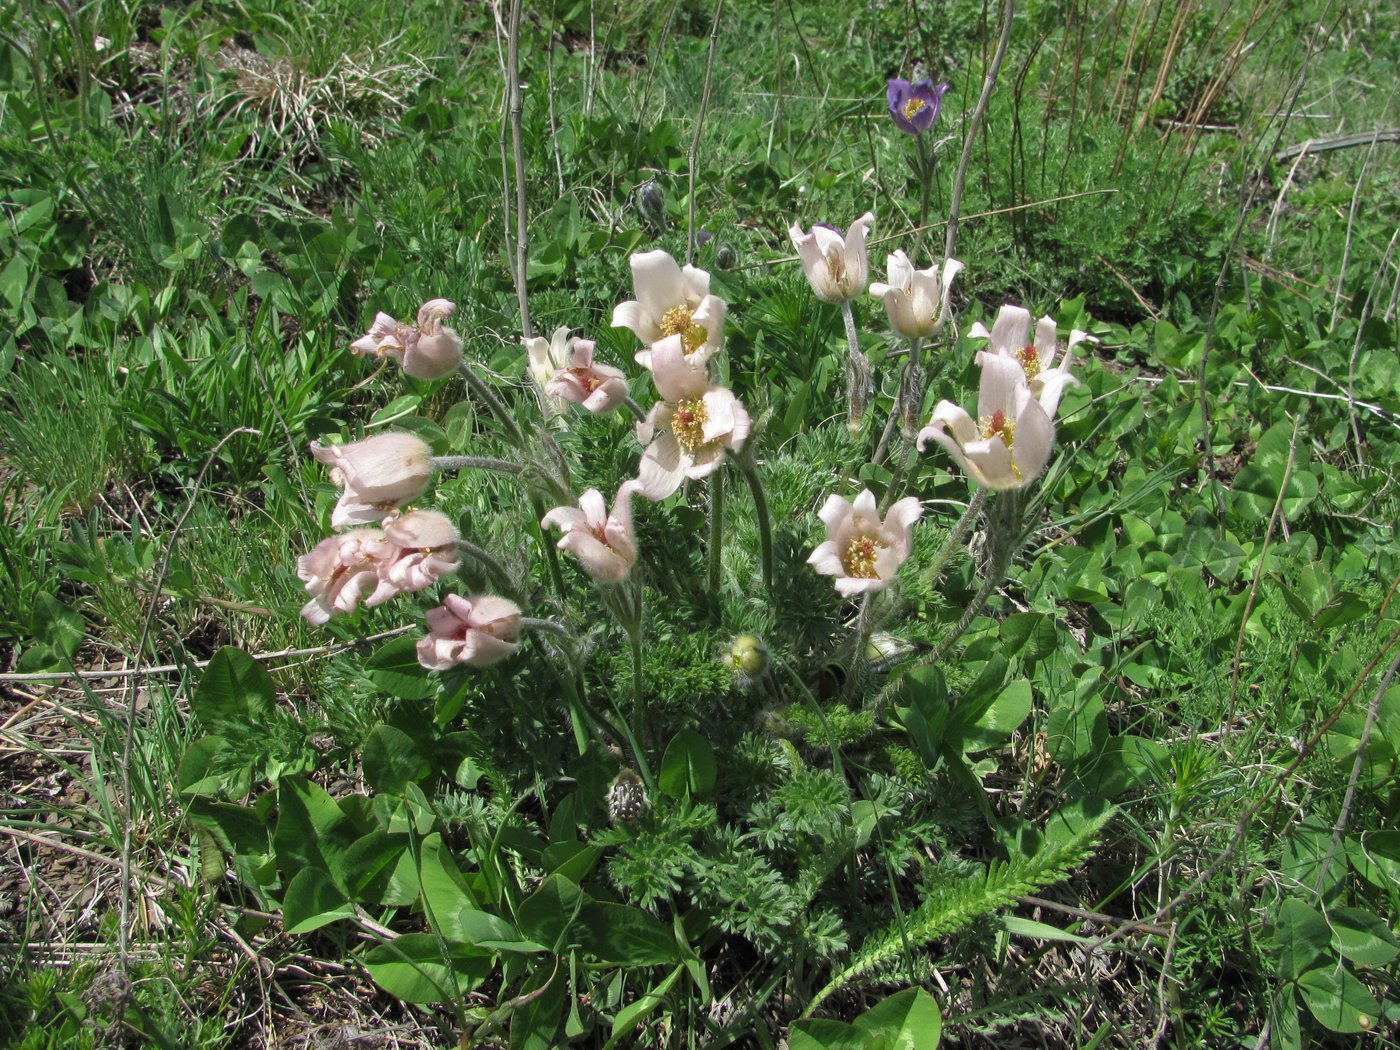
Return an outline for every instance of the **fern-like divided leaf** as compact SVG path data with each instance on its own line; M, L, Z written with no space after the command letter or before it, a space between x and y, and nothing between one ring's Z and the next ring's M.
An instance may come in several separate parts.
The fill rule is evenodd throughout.
M815 995L802 1016L809 1016L829 995L887 965L906 948L920 947L965 927L981 917L1009 905L1021 896L1063 879L1089 857L1102 827L1115 812L1106 806L1097 812L1062 812L1059 817L1060 826L1047 832L1046 843L1034 855L991 864L980 878L960 880L942 887L905 917L902 931L898 921L871 936L856 952L849 964Z

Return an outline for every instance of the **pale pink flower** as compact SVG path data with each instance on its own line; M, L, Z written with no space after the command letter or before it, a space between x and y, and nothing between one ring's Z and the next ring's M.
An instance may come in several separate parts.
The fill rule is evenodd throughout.
M891 325L897 333L909 338L920 338L939 332L947 322L950 306L950 291L955 275L963 269L963 263L953 259L946 259L941 269L933 266L925 270L916 270L904 251L897 251L887 256L888 283L873 282L870 286L869 293L884 302Z
M300 614L312 624L325 624L334 614L353 612L361 601L367 606L377 605L395 596L400 590L382 575L382 571L396 550L380 529L358 529L324 539L307 554L298 559L297 572L312 597Z
M988 339L990 353L1014 359L1021 367L1031 390L1048 416L1053 420L1064 388L1080 381L1069 372L1076 344L1094 338L1078 328L1072 330L1066 347L1058 362L1054 360L1058 345L1056 321L1048 315L1036 321L1033 341L1031 335L1031 313L1023 308L1008 304L1000 308L990 332L980 323L973 324L968 333L969 337Z
M427 489L432 474L431 453L428 445L414 435L400 432L391 432L343 445L323 445L318 442L311 442L311 451L317 460L331 467L330 479L344 490L332 515L331 525L338 530L352 524L380 522L402 504L417 498Z
M398 321L389 314L378 312L368 334L351 343L351 350L357 354L373 354L378 357L390 357L402 366L405 373L414 378L428 380L441 378L451 373L461 361L463 344L456 332L444 326L442 321L456 312L456 305L449 300L438 298L423 304L418 311L416 327Z
M549 396L580 405L589 412L600 413L612 411L622 404L628 395L627 381L623 372L616 368L594 362L595 341L570 337L562 364L544 385L544 392Z
M727 450L739 451L751 430L750 415L729 390L711 384L704 364L690 364L680 335L672 335L653 344L652 369L656 387L664 401L657 402L636 429L638 440L648 446L639 463L639 489L649 500L660 500L675 492L685 478L701 478L720 468Z
M429 670L444 671L459 665L483 667L503 659L518 647L521 632L520 609L514 603L496 596L462 597L451 593L445 597L443 605L430 610L426 614L430 632L416 644L419 663Z
M831 303L838 303L853 299L865 291L869 273L869 264L866 245L867 231L875 217L868 212L855 221L844 235L836 228L819 222L806 232L796 225L791 226L789 232L808 280L818 298Z
M922 514L922 505L916 497L907 497L895 503L882 521L874 495L867 489L860 493L853 504L838 495L831 495L818 513L826 528L827 538L812 553L807 562L818 573L837 577L835 584L837 592L845 597L886 588L909 555L912 545L912 525Z
M923 452L929 440L939 443L954 457L975 482L987 488L1000 490L1021 488L1038 477L1046 465L1056 432L1049 414L1033 394L1021 365L1012 357L980 351L975 358L982 369L976 420L960 407L946 400L938 402L929 424L918 433L918 449Z
M557 547L576 555L592 578L603 583L616 583L625 578L637 560L638 552L632 523L631 500L640 485L635 481L627 481L619 489L615 497L612 514L608 514L603 497L597 489L589 489L580 498L579 507L558 507L549 511L541 521L541 528L558 527L564 532Z
M423 509L410 511L386 521L383 526L384 536L395 548L392 559L381 567L381 577L403 592L415 592L430 586L443 576L456 571L460 567L459 532L447 516L435 510Z
M705 271L689 265L682 267L664 250L633 254L630 259L637 299L616 305L611 326L630 328L648 348L636 353L636 362L651 369L653 344L667 336L681 337L686 358L696 365L704 364L721 346L727 304L710 292L710 275Z

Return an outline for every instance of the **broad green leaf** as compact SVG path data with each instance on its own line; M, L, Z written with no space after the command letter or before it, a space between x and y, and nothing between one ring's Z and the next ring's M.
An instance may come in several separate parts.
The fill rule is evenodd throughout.
M86 637L85 621L81 615L47 594L41 593L36 596L30 619L30 627L34 638L49 648L59 659L60 663L71 660Z
M693 730L685 729L675 735L666 749L659 777L659 787L663 793L678 798L689 796L695 798L703 797L713 791L717 773L713 752L708 742Z
M1055 621L1045 613L1020 613L1009 617L1001 624L1000 635L1005 655L1017 655L1029 662L1041 661L1055 651L1057 640Z
M377 830L356 839L337 862L336 870L351 896L364 901L385 905L405 905L413 903L420 893L417 871L409 844L409 835L405 833L395 834Z
M260 664L237 647L224 647L218 651L207 666L191 701L192 712L210 730L228 726L246 729L260 727L272 714L276 699L276 690L271 678Z
M511 1014L509 1043L511 1050L554 1050L559 1044L557 1034L562 1020L565 997L570 988L569 971L556 960L554 967L541 966L535 970L522 990L520 1000Z
M677 966L661 983L618 1012L613 1023L609 1040L604 1050L615 1047L623 1037L628 1035L651 1013L662 1003L685 970L685 966Z
M445 959L437 938L429 933L410 933L375 946L361 956L361 961L377 984L391 995L408 1002L426 1004L452 1000L459 986L462 991L470 990L494 970L494 957L465 948L453 948L449 961Z
M375 686L389 695L408 700L420 700L434 697L438 688L438 681L435 674L422 667L417 658L415 637L408 635L391 640L381 647L365 663L368 676Z
M396 398L375 412L367 424L370 428L387 426L415 413L422 399L417 395L407 394Z
M578 923L581 928L579 939L582 950L604 963L633 967L656 965L678 961L680 953L674 934L651 916L636 908L613 903L589 902L579 912Z
M854 1023L856 1027L881 1040L882 1050L935 1050L941 1039L941 1013L935 1000L926 992L919 988L910 988L892 995L857 1018Z
M331 875L342 890L349 891L340 873L339 861L356 836L351 823L332 798L317 784L298 778L284 778L278 783L277 794L279 815L274 836L278 865L286 872L294 872L305 866L317 867Z
M1365 986L1345 968L1338 966L1325 966L1305 972L1298 980L1298 986L1304 1000L1315 1019L1330 1030L1346 1034L1358 1033L1374 1029L1380 1012L1380 1005Z
M880 1045L876 1037L852 1024L828 1019L805 1019L794 1022L789 1032L789 1050L873 1050Z
M1088 943L1089 939L1046 923L1015 916L1005 916L1002 920L1003 926L1009 934L1045 941L1076 943Z
M1025 679L1019 679L1007 684L996 698L982 713L975 724L964 728L963 750L968 751L983 750L1000 744L1029 717L1032 706L1032 692L1030 682Z
M400 795L407 784L419 781L431 771L428 760L422 755L413 739L401 730L385 724L379 724L372 729L365 741L362 761L365 779L368 785L376 791Z
M1375 914L1359 908L1337 908L1329 910L1327 917L1332 927L1333 942L1341 955L1352 962L1365 966L1384 966L1400 955L1400 945L1388 925Z
M354 908L326 874L318 869L307 867L296 873L288 884L283 901L283 919L286 931L291 934L307 933L342 918L354 917Z
M1326 921L1319 912L1304 902L1295 898L1287 898L1281 903L1273 935L1280 977L1286 981L1294 980L1323 961L1330 948L1332 936Z
M533 893L522 902L516 911L516 919L522 933L528 938L557 953L563 950L561 945L570 926L587 900L579 886L561 875L555 874L546 878Z

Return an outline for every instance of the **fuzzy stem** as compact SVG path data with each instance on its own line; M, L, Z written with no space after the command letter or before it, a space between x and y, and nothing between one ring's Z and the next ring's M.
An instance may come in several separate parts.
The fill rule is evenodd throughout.
M874 619L872 614L873 592L868 592L863 595L859 611L855 635L855 645L850 664L850 671L843 690L844 698L849 702L856 694L867 677L866 651L873 629Z
M722 468L710 475L710 484L708 563L708 583L711 594L718 600L722 579L722 560L724 492L724 476Z
M632 719L633 731L637 739L646 739L648 735L648 715L645 696L642 661L642 635L640 629L631 632L630 639L632 662L633 694L633 708ZM640 761L640 749L635 747Z
M480 469L515 475L520 474L524 468L519 464L506 460L490 457L464 456L443 456L431 458L431 463L434 468L441 471L452 471L470 469Z
M485 549L468 540L460 539L456 543L460 550L481 564L496 587L506 596L514 600L519 598L519 592L509 574L498 560Z
M507 429L517 447L523 446L523 433L518 423L502 401L478 373L469 361L464 358L458 365L458 371L463 376L470 391L486 403L491 412Z
M636 401L631 396L627 396L624 400L623 404L634 416L639 421L643 421L646 417L646 413Z
M960 545L962 538L976 519L986 499L987 490L979 487L962 515L949 532L942 546L927 569L921 575L921 582L926 585L936 583L939 574L947 562Z
M927 226L934 170L932 160L928 152L927 145L923 134L918 134L916 138L919 157L919 172L921 184L921 201L919 227Z
M765 492L755 462L746 447L745 453L738 457L738 464L750 489L754 504L755 516L759 531L761 556L761 570L764 587L771 591L773 584L773 555L771 519Z
M863 420L865 409L870 400L873 386L872 370L869 362L860 349L858 336L850 301L845 299L840 303L848 345L846 375L848 390L848 429L853 435L859 432Z
M1005 580L1018 545L1020 534L1020 491L1010 490L999 494L990 525L989 534L991 552L983 581L978 591L951 632L945 636L921 664L934 664L943 657L981 611L995 589Z

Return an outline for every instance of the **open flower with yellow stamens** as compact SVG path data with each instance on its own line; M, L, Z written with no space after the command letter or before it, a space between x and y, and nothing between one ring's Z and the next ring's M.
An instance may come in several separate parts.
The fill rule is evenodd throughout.
M650 500L660 500L675 492L685 478L702 478L719 468L727 451L739 451L751 430L751 418L730 390L712 385L704 363L692 364L680 335L671 335L653 344L651 364L655 385L663 400L654 405L644 420L637 425L637 439L648 446L641 459L638 473L639 491Z
M593 578L602 583L618 583L626 577L637 560L638 552L632 521L631 500L639 485L635 480L621 484L615 498L612 513L608 512L603 496L597 489L589 489L580 498L578 507L556 507L545 514L540 523L541 528L559 528L564 534L556 546L577 556L585 569Z
M886 588L909 555L912 544L911 527L922 515L922 505L916 497L907 497L895 503L882 521L874 495L867 489L860 493L853 504L839 495L831 495L818 513L826 527L827 539L813 551L807 562L819 573L837 577L835 585L838 592L845 597Z
M1014 358L981 351L976 359L982 370L976 420L960 407L946 400L938 402L929 424L918 433L918 448L922 452L930 439L945 447L977 484L994 490L1017 489L1030 483L1044 470L1055 436L1054 423L1027 383L1024 370Z
M937 119L941 110L943 96L951 87L947 82L934 85L928 77L913 83L903 79L895 78L887 81L887 99L889 112L897 126L908 134L918 135L929 128Z
M972 325L968 333L969 337L989 339L989 352L996 355L1014 359L1021 367L1032 392L1051 419L1055 416L1062 393L1068 385L1078 385L1078 379L1069 372L1075 347L1078 343L1094 339L1082 330L1072 330L1067 346L1056 363L1055 356L1058 347L1056 321L1050 316L1041 317L1036 323L1032 339L1030 311L1008 304L1001 306L990 332L980 322Z
M633 254L630 259L637 300L619 303L614 310L611 326L630 328L648 348L636 353L637 363L652 368L652 343L675 335L681 339L687 360L702 365L720 348L727 307L724 301L710 293L710 277L707 272L689 265L682 267L664 250Z

